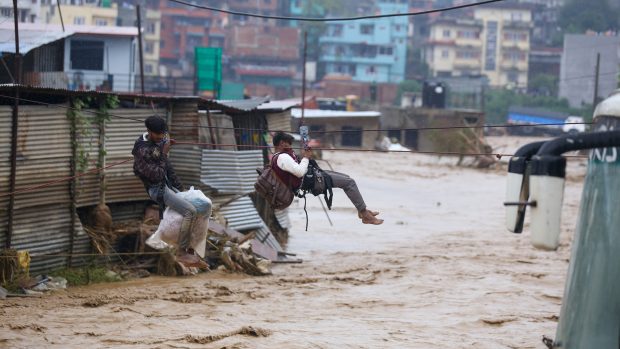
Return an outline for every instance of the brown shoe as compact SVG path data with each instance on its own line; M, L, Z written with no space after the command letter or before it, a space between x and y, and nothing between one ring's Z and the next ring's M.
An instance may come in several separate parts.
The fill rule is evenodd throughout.
M186 267L196 267L202 269L208 269L208 266L205 261L203 261L200 257L193 254L185 253L181 254L176 257L177 262L181 263L182 264Z
M363 225L364 224L369 224L378 225L383 224L384 220L376 218L372 211L366 209L360 213Z
M374 216L376 216L380 214L380 212L378 211L367 210L369 209L366 210L368 211ZM361 218L362 218L362 212L358 212L358 217Z

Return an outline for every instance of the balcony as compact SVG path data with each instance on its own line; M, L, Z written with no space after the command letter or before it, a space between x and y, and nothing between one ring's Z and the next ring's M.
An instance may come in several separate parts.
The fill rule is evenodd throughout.
M517 21L509 20L503 22L503 28L518 29L526 29L528 30L534 26L531 22L521 21Z
M500 68L503 70L512 70L516 71L525 72L528 70L528 66L527 62L517 61L512 60L508 59L501 59L500 62Z

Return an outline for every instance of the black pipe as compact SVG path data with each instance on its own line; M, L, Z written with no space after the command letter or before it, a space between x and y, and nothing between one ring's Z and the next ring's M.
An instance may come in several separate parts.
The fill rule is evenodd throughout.
M540 141L527 144L518 149L515 153L513 157L509 160L508 172L512 173L523 174L525 173L528 163L533 155L535 155L539 150L547 141Z
M549 156L547 155L558 156L569 151L598 148L615 147L620 147L620 130L608 131L601 132L583 133L575 135L569 135L556 138L545 143L539 150L536 155L539 156Z

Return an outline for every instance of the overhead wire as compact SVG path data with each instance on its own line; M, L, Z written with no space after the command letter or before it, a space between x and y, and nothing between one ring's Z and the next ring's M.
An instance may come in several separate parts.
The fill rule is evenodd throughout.
M441 130L462 129L498 128L528 127L545 126L580 125L589 125L593 122L587 122L556 123L528 124L505 124L483 125L471 125L427 127L402 128L367 129L363 131L374 132L381 132L402 130L407 131ZM221 126L187 125L181 124L172 124L171 127L188 128L194 128L215 129L239 131L258 132L277 132L282 130L274 130L258 128L229 127ZM18 98L14 96L4 95L0 94L0 98L4 98L23 101L40 105L81 112L96 115L101 112L85 109L79 109L59 104L54 104L28 99L22 97ZM126 116L118 115L109 112L105 114L111 117L143 123L143 119L134 118ZM312 131L313 134L341 133L352 132L359 132L356 130L326 130L322 131Z
M298 21L317 22L329 22L352 21L367 19L372 19L396 17L423 15L461 9L504 1L506 0L488 0L466 4L422 11L418 12L412 12L394 13L373 15L349 17L337 17L329 18L307 17L283 16L267 15L243 12L239 11L229 10L203 5L195 4L181 0L168 0L168 1L195 8L234 15L258 18L266 19Z

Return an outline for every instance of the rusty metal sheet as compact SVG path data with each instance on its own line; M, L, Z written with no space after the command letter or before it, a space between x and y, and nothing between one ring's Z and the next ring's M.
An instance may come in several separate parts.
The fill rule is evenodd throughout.
M224 204L226 205L220 207L220 213L227 219L229 228L241 231L261 228L264 224L249 197L245 196L229 202L230 200L235 198L234 194L233 196L216 196L212 198L213 203L216 207Z
M9 190L10 164L10 157L9 157L11 146L11 132L12 108L8 106L0 106L0 139L5 140L0 143L0 165L0 246L4 247L6 239L7 227L7 222L8 218L7 213L9 200L9 196L1 196L7 194Z
M273 261L278 261L278 251L271 247L261 242L256 238L251 240L252 251L259 256ZM210 219L209 226L209 230L221 235L225 234L233 238L241 239L245 236L232 228L227 228L216 222Z

